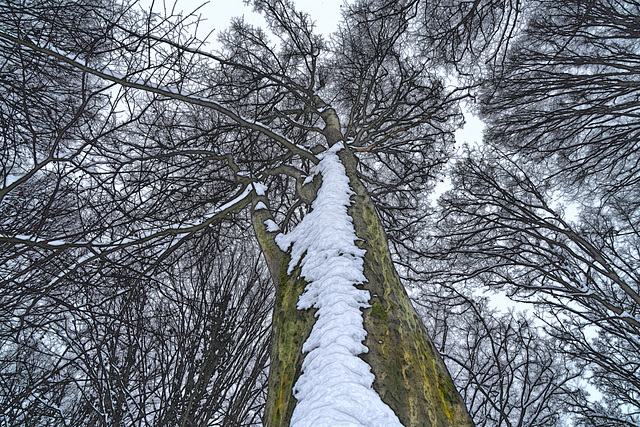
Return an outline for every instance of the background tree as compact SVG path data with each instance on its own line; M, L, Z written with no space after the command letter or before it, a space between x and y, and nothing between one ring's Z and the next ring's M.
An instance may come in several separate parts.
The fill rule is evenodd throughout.
M506 53L512 45L519 26L532 2L519 0L475 0L471 1L449 0L439 0L435 1L416 1L419 9L417 32L426 41L424 54L436 59L438 64L448 69L455 70L452 74L461 87L467 86L474 87L478 84L480 78L494 71L504 63Z
M572 404L587 402L577 380L585 373L568 357L557 350L558 342L546 334L527 313L517 313L512 309L502 312L490 307L488 299L475 296L469 297L460 292L459 285L445 291L439 290L437 294L426 291L418 297L419 311L430 312L430 330L452 373L454 380L459 387L476 425L481 426L553 426L566 425Z
M442 200L440 246L445 248L454 280L505 290L512 299L535 303L547 334L561 342L560 351L578 361L591 376L590 381L604 397L597 403L574 402L578 421L585 425L637 425L638 408L637 343L640 324L638 318L640 284L638 280L637 175L638 122L634 107L638 97L637 30L638 2L550 2L531 2L521 28L511 45L504 63L493 66L492 77L482 83L480 111L488 126L485 135L485 148L469 150L455 166L452 190ZM578 216L568 216L569 207L577 208Z
M219 198L202 182L188 179L188 175L205 164L152 155L146 150L153 138L164 136L154 121L175 122L184 111L171 112L156 99L134 96L71 65L3 38L2 121L3 134L2 177L2 415L7 425L166 424L193 425L212 422L258 424L266 386L265 376L271 298L264 270L256 265L256 247L238 241L239 230L208 228L212 220L195 226L184 223L184 211L197 214L199 206L219 204ZM31 2L2 4L3 34L12 34L79 63L105 64L121 48L114 40L129 43L116 28L128 20L144 27L155 25L172 32L185 21L127 15L129 6L107 3L73 1L64 3ZM236 252L225 248L233 240Z

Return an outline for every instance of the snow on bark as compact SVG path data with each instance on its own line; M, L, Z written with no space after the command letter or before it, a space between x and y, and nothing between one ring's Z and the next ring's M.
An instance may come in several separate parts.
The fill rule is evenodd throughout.
M280 228L279 227L273 220L269 219L265 221L264 222L264 223L268 232L275 232L280 231Z
M322 185L312 206L312 210L290 233L277 235L276 242L285 251L291 247L290 273L301 260L301 275L309 282L297 305L299 310L316 308L316 321L302 351L307 353L302 366L302 373L294 387L294 395L298 402L292 415L291 426L297 427L308 426L403 426L395 414L372 388L374 378L369 365L357 356L369 350L362 343L366 336L361 309L369 307L370 293L355 286L365 282L363 258L365 251L355 246L356 236L352 220L347 212L352 192L344 168L336 153L343 145L337 144L322 156L316 170L322 174Z

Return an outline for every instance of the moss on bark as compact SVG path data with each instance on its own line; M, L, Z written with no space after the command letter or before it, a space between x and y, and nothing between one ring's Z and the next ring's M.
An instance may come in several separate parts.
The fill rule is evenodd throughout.
M350 185L356 194L352 198L355 202L349 209L359 241L359 246L366 250L364 262L364 272L367 282L362 287L370 291L372 307L364 311L364 325L367 332L365 343L370 352L361 356L370 365L375 376L374 388L385 402L391 407L405 426L473 426L460 394L456 389L448 371L415 311L393 265L385 234L372 201L356 174L356 160L352 153L346 149L340 151L339 155L350 179Z
M385 403L391 407L405 426L451 426L461 427L473 425L460 395L454 386L448 371L415 311L393 265L385 234L372 201L357 176L355 156L346 148L338 152L356 194L351 198L355 202L348 210L353 220L360 247L366 250L364 272L368 282L361 286L371 292L371 308L364 310L364 326L368 333L365 343L370 352L361 356L370 366L375 377L374 388ZM296 402L291 391L300 374L303 360L302 347L308 336L315 320L313 310L299 311L295 306L307 283L300 278L300 268L287 275L289 256L278 249L273 240L276 233L265 232L263 223L268 213L255 214L254 227L276 286L276 299L274 311L269 389L264 421L267 427L288 427Z
M283 427L288 426L296 403L292 393L293 387L301 373L301 368L303 359L302 346L309 335L314 322L314 310L299 311L296 307L299 295L303 292L307 282L299 278L300 271L299 267L290 275L286 275L287 265L282 265L282 273L276 289L276 298L273 319L272 345L270 367L268 396L265 411L265 426L270 427Z
M269 377L268 382L268 392L263 421L266 427L288 427L296 402L293 396L293 387L300 375L303 358L302 347L309 335L314 322L314 310L299 311L296 305L307 283L300 276L300 268L296 268L291 274L287 274L290 256L279 248L275 241L275 236L279 233L266 231L265 221L273 218L268 209L255 210L256 203L261 202L268 206L266 196L255 196L252 206L252 216L253 228L275 285L276 296L274 305Z

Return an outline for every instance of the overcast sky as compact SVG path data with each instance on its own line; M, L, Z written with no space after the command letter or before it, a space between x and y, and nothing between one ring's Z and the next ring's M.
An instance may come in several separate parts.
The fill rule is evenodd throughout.
M201 36L213 30L212 38L208 41L215 41L218 32L227 28L232 17L244 17L245 21L264 27L265 23L261 16L253 12L251 6L246 6L243 0L211 0L207 2L203 0L183 0L177 2L176 10L181 10L186 14L198 9L197 14L201 15L203 19L199 32L202 31ZM296 3L298 8L308 13L316 23L318 31L328 37L335 30L340 19L340 10L343 0L297 0ZM159 11L164 7L161 0L156 0L154 7L155 11ZM144 6L151 4L151 0L144 0L140 3ZM166 7L171 8L174 4L171 0L167 0Z

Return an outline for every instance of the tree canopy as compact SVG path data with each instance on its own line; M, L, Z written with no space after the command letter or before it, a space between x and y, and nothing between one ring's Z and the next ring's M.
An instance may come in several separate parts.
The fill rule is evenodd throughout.
M266 19L265 29L235 18L214 45L198 35L198 15L148 10L134 2L110 0L19 0L0 4L0 164L0 411L3 425L276 425L275 418L286 424L302 392L290 385L277 392L275 383L290 384L305 370L303 343L317 321L313 304L300 311L298 299L314 275L304 272L304 257L277 243L319 212L328 159L336 152L348 182L345 210L354 228L354 249L321 256L361 260L363 278L352 285L369 296L358 308L363 314L364 350L353 353L372 367L371 386L405 425L470 425L464 407L477 426L640 426L640 245L639 218L640 3L633 0L550 1L546 0L403 1L361 0L345 3L337 31L328 37L315 32L313 18L287 0L253 0L250 5ZM487 125L481 145L460 147L453 133L464 124L463 108L479 115ZM502 292L512 301L530 304L530 312L495 311L485 293ZM432 204L433 189L448 175L452 186ZM416 317L403 287L407 290L434 343Z

